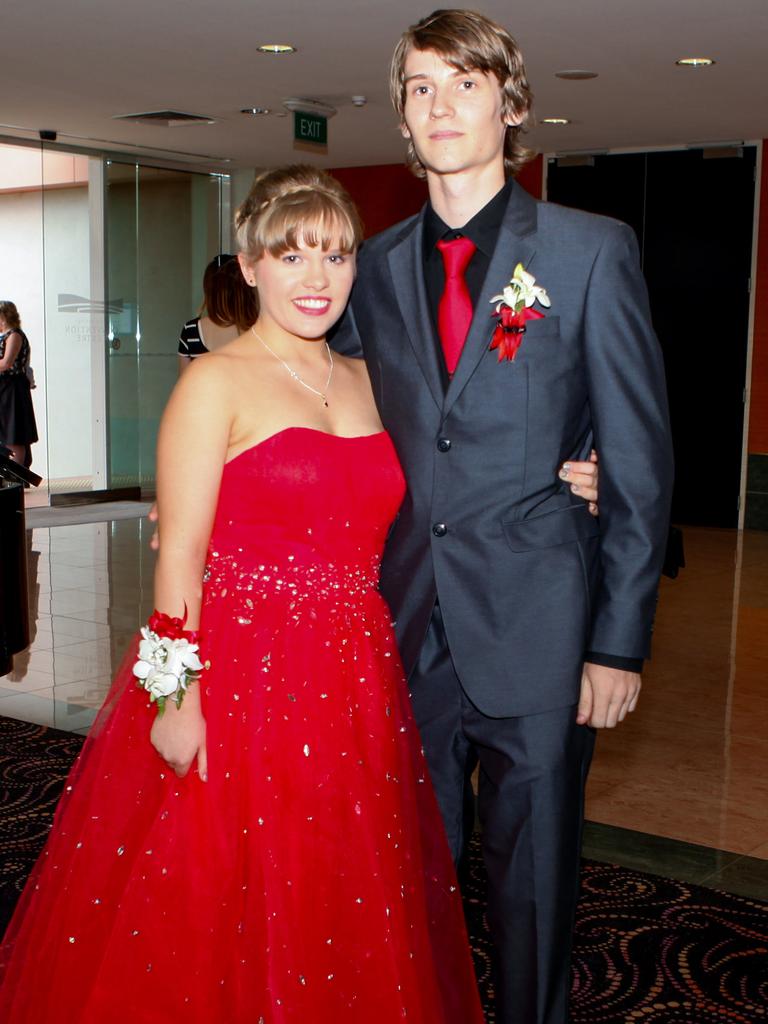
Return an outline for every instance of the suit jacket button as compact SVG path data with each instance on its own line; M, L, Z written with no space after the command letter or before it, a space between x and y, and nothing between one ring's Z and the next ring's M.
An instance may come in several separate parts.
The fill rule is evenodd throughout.
M441 537L445 536L447 532L447 528L446 524L442 523L435 523L432 528L433 534L437 537Z
M437 442L437 448L439 452L444 453L449 451L451 447L451 443L450 439L444 437L440 437Z

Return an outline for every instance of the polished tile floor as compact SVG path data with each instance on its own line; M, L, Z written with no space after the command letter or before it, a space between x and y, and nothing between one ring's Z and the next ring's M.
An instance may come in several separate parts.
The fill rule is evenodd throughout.
M145 519L124 520L28 530L29 597L32 643L29 649L14 658L13 672L0 679L0 714L71 731L87 732L135 629L146 621L151 610L154 557L147 543L152 530Z
M588 816L591 820L758 858L768 858L768 533L689 529L685 533L687 567L674 582L663 578L652 660L647 665L641 702L636 712L619 729L601 735L589 786Z
M663 579L652 661L647 665L640 707L621 728L601 734L589 785L585 855L768 899L768 533L685 529L687 567L675 581ZM148 546L150 527L143 519L33 529L28 532L30 603L34 637L30 649L15 658L13 673L0 679L0 714L86 734L133 632L151 613L153 558Z

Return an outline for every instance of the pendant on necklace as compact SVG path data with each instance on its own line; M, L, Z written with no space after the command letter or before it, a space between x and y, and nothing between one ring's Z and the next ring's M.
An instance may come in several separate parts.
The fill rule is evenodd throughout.
M300 375L279 356L270 347L256 331L252 324L251 331L266 350L281 364L291 377L294 380L303 387L315 395L321 398L325 407L328 408L327 394L317 389L302 379ZM330 347L326 340L325 345L329 363L329 370L325 386L327 391L333 377L334 363Z

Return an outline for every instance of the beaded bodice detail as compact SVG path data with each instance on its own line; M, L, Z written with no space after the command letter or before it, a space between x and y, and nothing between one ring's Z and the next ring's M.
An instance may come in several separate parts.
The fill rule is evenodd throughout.
M217 514L209 547L205 578L209 595L220 594L220 586L237 587L236 611L241 619L249 619L259 600L283 598L291 618L297 621L308 601L327 600L348 608L377 588L381 555L386 536L404 494L404 479L391 441L385 432L357 437L341 437L306 428L287 428L234 458L224 468Z

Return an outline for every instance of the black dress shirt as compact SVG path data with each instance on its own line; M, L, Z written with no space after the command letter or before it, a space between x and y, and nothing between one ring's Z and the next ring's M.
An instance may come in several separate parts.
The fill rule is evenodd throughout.
M428 203L424 223L424 272L429 307L436 328L439 302L444 288L445 276L442 254L437 247L437 242L466 236L477 246L465 273L465 279L472 303L475 308L492 258L499 232L508 204L512 183L511 178L500 191L465 225L459 229L450 229Z
M423 249L424 275L429 309L437 333L438 309L445 282L445 273L442 255L437 246L438 241L467 236L475 245L476 249L465 272L465 279L473 307L476 306L493 254L501 225L503 221L512 188L512 179L508 179L502 189L473 217L461 228L449 228L428 202L424 222ZM633 658L593 651L586 651L584 661L633 672L642 672L643 659ZM443 382L447 387L448 377L441 351L440 363L444 374Z

